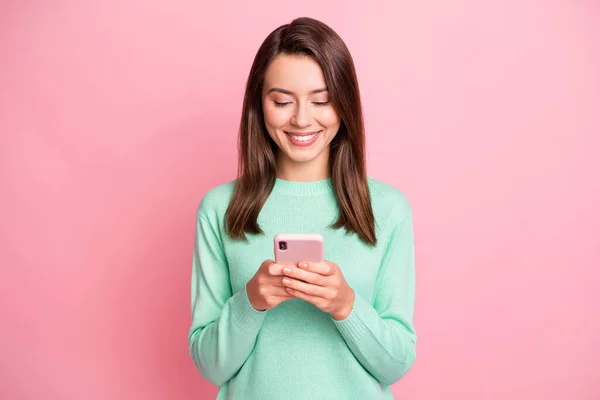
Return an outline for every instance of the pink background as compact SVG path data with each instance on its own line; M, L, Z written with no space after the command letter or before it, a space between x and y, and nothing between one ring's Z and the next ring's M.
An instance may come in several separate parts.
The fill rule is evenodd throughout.
M369 174L401 188L415 207L418 269L416 324L419 335L416 365L394 389L398 399L600 399L600 340L600 238L600 4L596 1L428 1L399 3L254 1L252 6L190 1L30 1L3 1L0 6L0 399L212 399L217 389L201 379L188 355L189 285L195 210L202 195L213 186L233 178L236 170L236 135L245 80L258 45L273 28L303 14L322 19L342 35L355 58L364 100L368 139Z

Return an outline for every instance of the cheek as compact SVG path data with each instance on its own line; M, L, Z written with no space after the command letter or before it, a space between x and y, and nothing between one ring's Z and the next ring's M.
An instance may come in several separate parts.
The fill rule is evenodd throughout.
M270 128L276 129L285 125L289 119L289 117L285 109L276 107L271 105L263 105L263 109L265 124Z
M340 126L340 120L338 115L333 108L328 108L321 111L319 118L319 123L323 126L329 129L333 129Z

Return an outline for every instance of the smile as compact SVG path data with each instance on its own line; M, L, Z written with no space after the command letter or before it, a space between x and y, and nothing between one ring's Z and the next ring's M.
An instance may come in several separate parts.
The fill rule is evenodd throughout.
M316 139L322 131L318 131L316 132L309 132L305 133L295 132L285 132L288 137L292 143L297 146L307 146L311 144L316 141Z

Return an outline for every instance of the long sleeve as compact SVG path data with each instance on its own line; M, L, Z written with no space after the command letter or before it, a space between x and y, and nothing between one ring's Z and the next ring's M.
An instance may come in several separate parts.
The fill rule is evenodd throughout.
M345 320L333 321L354 355L367 371L384 385L388 386L398 381L408 372L415 360L416 335L413 326L415 283L414 239L412 214L410 211L401 218L392 220L398 221L392 229L386 247L377 279L372 304L357 294L352 312Z
M190 347L190 354L203 378L220 387L235 375L251 353L266 313L255 310L248 300L245 286L234 294L232 292L227 261L223 250L223 246L215 223L211 224L208 219L199 213L197 217L196 235L193 255L191 296L192 320L188 338Z

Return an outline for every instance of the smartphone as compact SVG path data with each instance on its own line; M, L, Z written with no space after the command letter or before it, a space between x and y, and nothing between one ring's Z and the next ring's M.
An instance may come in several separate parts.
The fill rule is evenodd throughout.
M275 262L279 264L295 265L303 261L310 262L324 262L324 240L322 235L316 234L280 233L274 236L274 248Z

